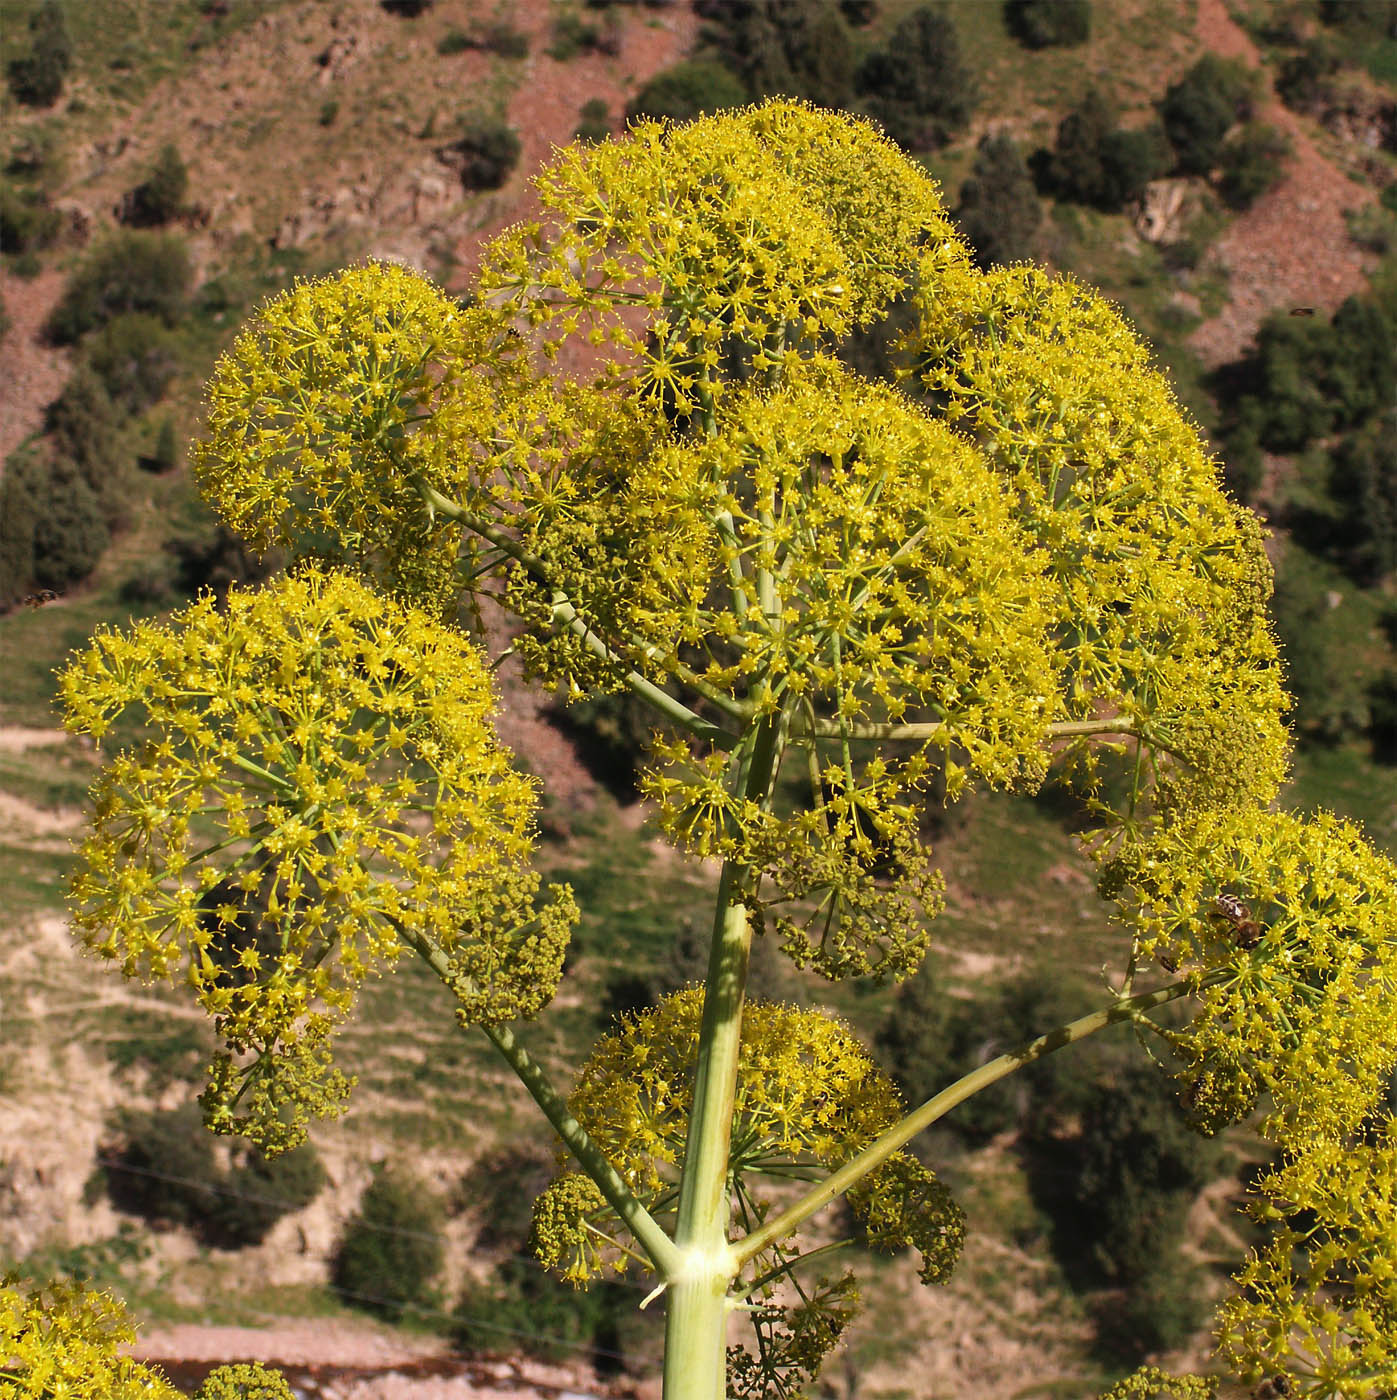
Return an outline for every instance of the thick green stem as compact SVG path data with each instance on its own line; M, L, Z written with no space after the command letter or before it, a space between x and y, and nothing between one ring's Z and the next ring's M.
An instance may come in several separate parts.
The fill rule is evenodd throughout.
M725 1345L728 1286L735 1272L727 1239L730 1210L728 1172L744 998L752 931L742 894L751 872L729 860L724 866L720 880L700 1033L700 1043L674 1239L683 1261L679 1275L671 1278L667 1299L664 1400L722 1400L725 1390ZM780 717L769 716L760 723L740 780L745 797L767 802L785 728Z
M862 1152L802 1196L798 1201L732 1246L736 1260L742 1265L796 1229L810 1216L850 1188L904 1146L910 1139L976 1093L1034 1060L1122 1021L1142 1018L1146 1011L1175 1000L1195 989L1192 983L1184 982L1124 999L1036 1038L1020 1050L997 1057L949 1086L896 1124Z

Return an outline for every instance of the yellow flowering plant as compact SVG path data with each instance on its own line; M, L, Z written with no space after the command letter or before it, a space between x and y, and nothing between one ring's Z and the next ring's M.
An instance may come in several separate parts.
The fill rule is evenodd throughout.
M349 1092L331 1048L363 977L410 952L440 976L463 1024L488 1036L556 1130L568 1165L535 1204L539 1259L577 1287L609 1270L641 1270L665 1306L665 1400L797 1395L858 1307L853 1275L810 1270L838 1246L811 1242L807 1221L843 1195L874 1245L915 1248L928 1284L952 1275L967 1222L943 1182L902 1149L956 1104L1035 1059L1127 1021L1172 1059L1200 1131L1252 1115L1281 1158L1257 1186L1256 1216L1274 1231L1239 1273L1243 1294L1222 1313L1221 1356L1241 1374L1290 1377L1295 1395L1376 1398L1397 1386L1392 1134L1376 1106L1396 1059L1397 906L1392 867L1347 824L1272 810L1287 769L1286 698L1266 611L1271 575L1255 518L1228 499L1198 434L1120 313L1080 284L1024 266L977 271L928 178L868 123L787 100L675 125L640 122L620 140L560 151L536 182L543 215L487 246L475 295L463 306L408 270L376 263L296 287L259 310L214 371L194 474L220 516L257 548L284 547L297 561L281 580L93 641L61 677L69 727L101 737L119 714L144 730L102 773L72 892L78 936L129 974L184 976L224 1042L203 1101L211 1127L284 1149ZM1121 933L1121 980L1097 1005L906 1109L848 1028L825 1014L746 1000L751 939L772 935L794 962L829 978L904 979L924 956L941 882L923 837L927 807L983 788L1035 790L1049 774L1081 793L1096 821L1087 840ZM534 792L493 736L486 639L507 633L531 678L573 696L625 690L652 707L655 730L641 780L665 837L683 853L722 862L707 975L602 1037L567 1096L530 1055L515 1022L541 1014L557 987L575 904L566 887L542 895L530 862ZM843 341L898 299L911 306L897 386L862 379L839 358ZM1112 1396L1207 1395L1212 1383L1145 1368ZM727 1346L732 1313L751 1324L747 1344ZM487 608L513 623L471 631Z

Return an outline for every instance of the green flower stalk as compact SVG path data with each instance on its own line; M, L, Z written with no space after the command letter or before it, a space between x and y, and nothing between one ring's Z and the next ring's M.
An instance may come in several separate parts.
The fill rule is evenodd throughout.
M60 681L71 729L121 741L100 778L71 896L78 937L131 975L184 976L224 1042L203 1101L211 1126L287 1147L349 1091L332 1046L362 979L412 952L442 979L463 1025L483 1031L555 1129L570 1164L534 1207L538 1257L575 1287L617 1270L644 1272L666 1312L665 1400L788 1397L811 1383L857 1308L856 1280L828 1267L840 1243L809 1238L810 1217L844 1193L872 1244L917 1250L926 1283L950 1277L968 1224L940 1179L903 1150L914 1136L984 1086L1124 1020L1167 1052L1200 1132L1250 1117L1281 1153L1253 1208L1272 1234L1240 1269L1241 1294L1220 1313L1220 1357L1240 1373L1288 1378L1294 1395L1372 1400L1397 1388L1391 1127L1378 1102L1396 1062L1397 872L1348 824L1273 810L1287 768L1286 697L1266 610L1272 580L1257 521L1227 497L1198 434L1120 313L1076 281L1022 266L978 272L925 174L866 122L783 100L560 153L536 181L543 216L490 244L469 310L406 269L374 264L296 286L259 310L214 371L194 473L218 513L257 549L284 548L297 562L280 581L93 641ZM985 788L1035 790L1050 774L1079 793L1096 819L1087 841L1121 932L1119 990L907 1111L847 1027L822 1014L745 1000L752 938L773 936L793 962L829 978L904 979L924 957L942 883L923 836L928 808ZM676 849L723 862L707 975L601 1038L569 1095L553 1084L512 1022L540 1015L557 988L574 905L565 887L542 896L530 858L535 793L494 738L488 662L465 628L498 611L529 677L574 697L629 689L655 716L641 784ZM869 383L840 358L845 339L898 300L911 308L895 385ZM1144 1368L1111 1398L1208 1396L1212 1383ZM734 1313L750 1333L729 1349Z

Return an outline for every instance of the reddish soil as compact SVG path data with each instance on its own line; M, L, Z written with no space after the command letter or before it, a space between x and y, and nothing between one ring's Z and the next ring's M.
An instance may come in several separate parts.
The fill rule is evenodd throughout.
M1277 309L1306 306L1328 315L1348 296L1366 291L1365 275L1375 260L1352 243L1342 213L1374 201L1373 191L1352 181L1328 163L1316 149L1302 122L1276 99L1267 82L1267 96L1256 116L1287 134L1294 145L1283 181L1231 224L1209 254L1228 270L1230 301L1223 311L1197 328L1189 340L1208 368L1238 358L1267 314ZM1249 36L1230 18L1223 0L1198 0L1197 33L1201 49L1260 67L1261 59Z

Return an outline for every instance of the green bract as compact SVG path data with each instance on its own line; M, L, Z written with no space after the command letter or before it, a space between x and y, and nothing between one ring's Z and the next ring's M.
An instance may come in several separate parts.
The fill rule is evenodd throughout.
M171 977L181 968L228 1048L217 1058L206 1106L221 1127L247 1129L275 1147L299 1140L303 1112L330 1112L349 1086L328 1067L327 1038L367 973L398 958L406 932L431 937L451 960L453 988L470 1020L499 1021L536 1013L556 988L572 910L566 890L536 912L537 876L527 869L535 800L532 784L513 769L490 727L493 699L484 662L464 637L344 576L308 568L257 591L232 590L224 612L205 598L165 625L140 623L129 633L102 632L60 677L68 728L101 738L117 714L134 709L150 738L111 757L93 789L93 815L70 891L75 929L88 945L132 973Z

